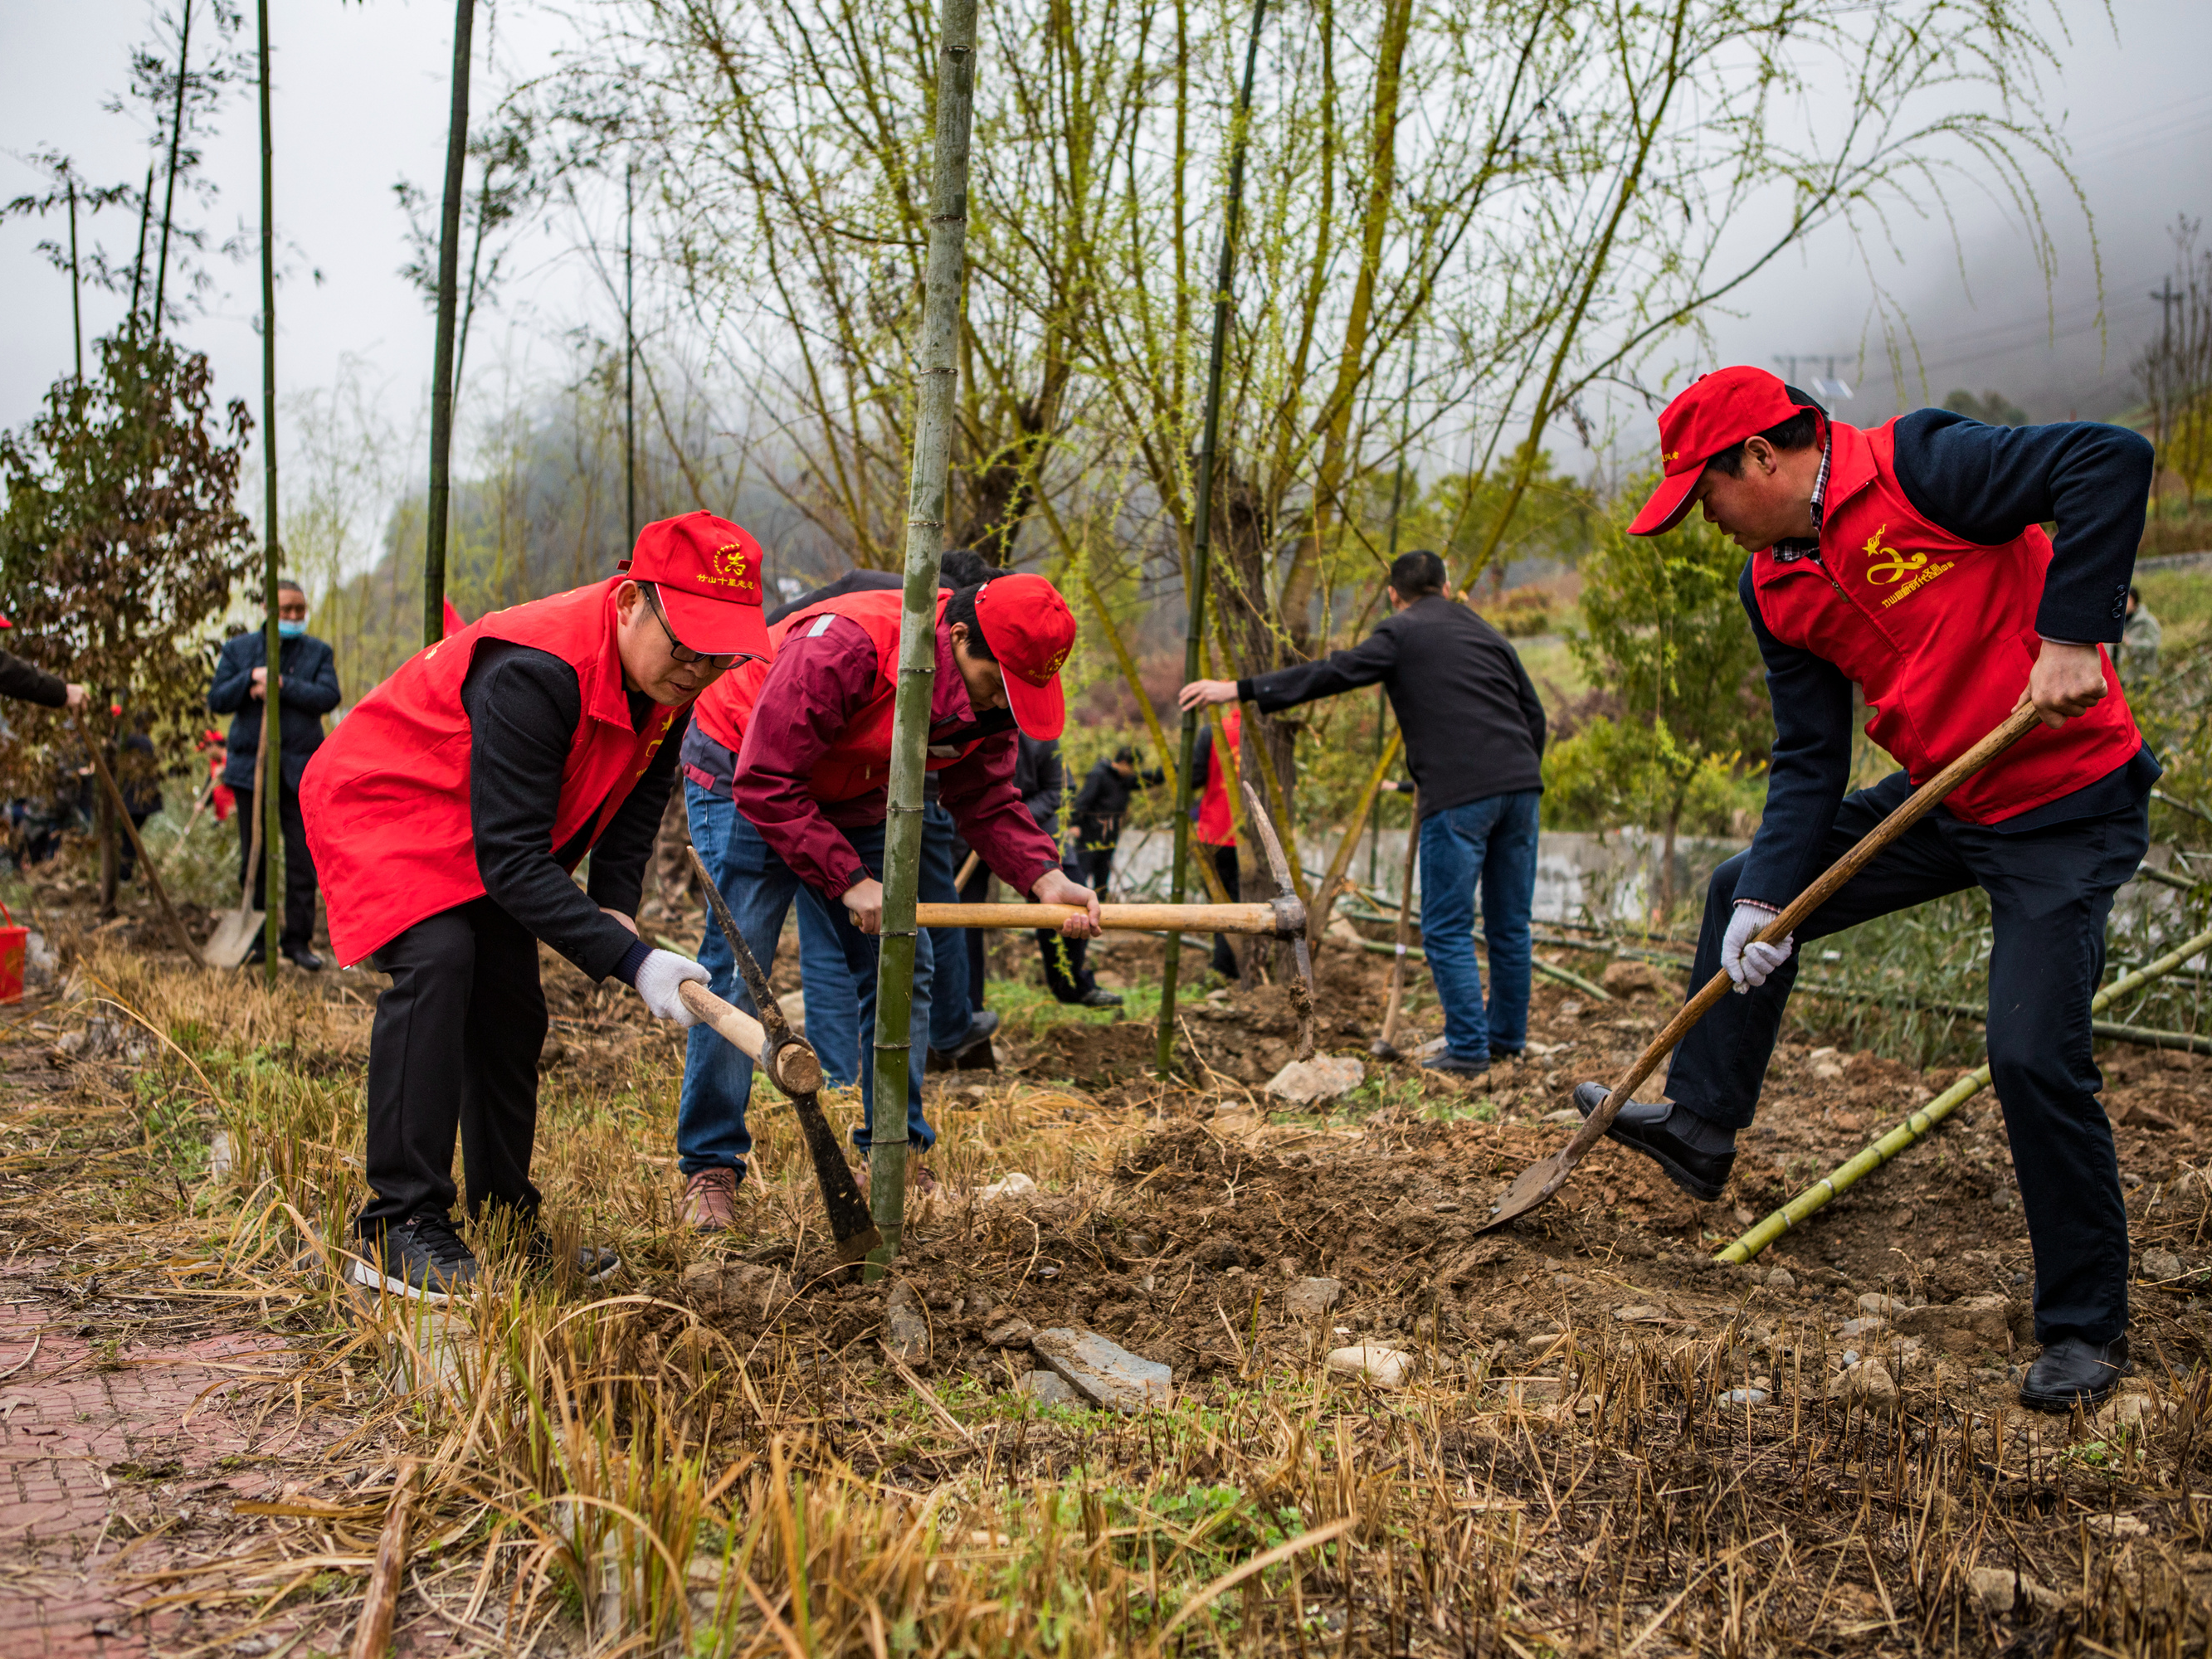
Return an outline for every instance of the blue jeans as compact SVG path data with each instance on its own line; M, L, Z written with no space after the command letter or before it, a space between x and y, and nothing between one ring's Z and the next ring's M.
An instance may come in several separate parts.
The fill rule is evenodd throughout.
M827 900L802 884L796 903L806 1038L819 1056L826 1079L839 1087L851 1087L860 1079L861 1039L858 993L848 968L838 923L842 907Z
M763 972L770 971L783 921L804 884L726 795L717 795L687 780L685 788L691 836ZM752 1142L744 1121L754 1066L742 1053L703 1025L690 1030L677 1132L679 1167L687 1176L716 1165L744 1170ZM842 953L839 976L854 993L860 1028L873 1037L879 941L854 928L842 905L830 908ZM912 1043L907 1104L908 1146L924 1151L934 1144L934 1133L922 1115L921 1094L931 981L928 952L917 951L908 1042ZM710 920L698 958L709 971L714 993L757 1015L754 1000L737 975L730 950ZM880 872L884 831L880 826L843 832L872 875ZM872 1136L874 1082L872 1045L860 1053L865 1126L854 1142L865 1150Z
M1498 1054L1517 1054L1524 1048L1532 969L1530 925L1537 855L1540 791L1528 790L1494 796L1429 813L1420 823L1421 934L1429 967L1445 1018L1446 1053L1454 1060L1481 1064ZM1479 882L1492 980L1487 1005L1473 945L1474 896Z
M932 928L926 931L927 945L935 968L930 1025L930 1044L941 1053L952 1054L963 1045L974 1021L967 991L967 928ZM923 902L957 902L959 896L954 885L958 862L967 855L948 811L933 799L925 805L916 896Z

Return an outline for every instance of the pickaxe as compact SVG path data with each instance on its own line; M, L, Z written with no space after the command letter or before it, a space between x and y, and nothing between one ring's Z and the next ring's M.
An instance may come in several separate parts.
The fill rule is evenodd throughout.
M1243 903L1109 903L1101 905L1101 926L1107 931L1216 933L1277 938L1291 945L1298 971L1291 990L1299 1024L1297 1057L1310 1058L1315 1050L1315 1021L1311 958L1306 938L1306 908L1295 891L1281 844L1249 785L1245 785L1253 824L1262 843L1278 892L1271 901ZM922 903L916 906L916 924L922 927L970 927L1000 930L1055 927L1070 917L1085 914L1080 906L1036 903Z
M848 1263L862 1260L882 1242L869 1208L817 1097L823 1079L817 1054L804 1039L792 1032L760 967L749 949L713 877L694 848L688 848L717 925L723 933L760 1016L758 1020L695 982L684 982L678 992L688 1010L755 1062L791 1101L799 1117L829 1216L839 1259Z

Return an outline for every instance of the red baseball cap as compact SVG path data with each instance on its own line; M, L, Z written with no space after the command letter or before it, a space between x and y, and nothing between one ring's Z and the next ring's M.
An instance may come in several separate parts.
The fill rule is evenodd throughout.
M1064 730L1066 709L1059 676L1076 637L1076 623L1066 602L1048 580L1033 574L1019 574L993 578L976 594L975 610L985 642L1001 666L1011 712L1020 732L1035 739L1056 739Z
M653 582L672 635L688 649L707 655L769 656L771 649L763 617L762 549L754 537L735 524L702 510L648 524L641 532L632 555L617 567L636 580Z
M1740 364L1700 376L1667 405L1658 417L1664 478L1629 526L1629 534L1650 537L1672 529L1688 514L1691 497L1710 459L1748 438L1783 423L1805 406L1777 375L1756 368Z

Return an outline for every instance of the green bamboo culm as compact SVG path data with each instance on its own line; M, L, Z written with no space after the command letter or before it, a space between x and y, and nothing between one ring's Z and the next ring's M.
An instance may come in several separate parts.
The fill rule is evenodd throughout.
M265 688L263 714L270 759L257 807L263 814L264 926L264 981L274 987L279 952L280 907L283 885L281 701L277 581L281 572L278 519L272 132L268 0L259 0L257 8L260 181L264 520L264 569Z
M1187 581L1188 616L1184 683L1199 678L1209 574L1212 495L1226 348L1233 304L1231 294L1258 46L1267 0L1255 0L1242 86L1233 123L1223 233L1217 270L1214 311L1194 495L1192 558ZM1170 877L1170 902L1179 904L1185 901L1191 831L1191 800L1200 715L1194 708L1182 714L1177 774L1174 851ZM1180 933L1170 933L1166 943L1158 1024L1157 1066L1162 1077L1172 1072L1181 945ZM1215 766L1229 764L1227 756L1216 755Z
M1962 1078L1844 1164L1800 1192L1783 1207L1765 1218L1717 1254L1718 1261L1740 1264L1751 1260L1791 1228L1813 1215L1867 1175L1922 1139L1966 1102L1990 1085L1991 1067L1986 1063ZM2191 957L2212 946L2212 930L2207 930L2156 960L2114 981L2092 999L2091 1013L2101 1012L2118 999L2174 971Z
M946 519L958 329L961 321L977 16L976 0L944 0L923 313L884 860L884 890L874 1042L874 1121L869 1159L871 1208L883 1243L870 1257L866 1276L878 1279L902 1246L906 1167L906 1100L913 1056L909 1044L917 935L915 921L926 752L937 658L937 593Z
M432 391L429 479L425 547L423 645L435 644L444 635L445 586L451 489L450 469L454 398L454 348L471 76L473 0L457 0L453 42L448 142L442 197Z

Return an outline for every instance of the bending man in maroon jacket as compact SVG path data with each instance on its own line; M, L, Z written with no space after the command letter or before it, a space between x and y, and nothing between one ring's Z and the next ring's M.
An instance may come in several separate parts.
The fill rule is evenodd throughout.
M721 750L714 767L685 762L690 831L753 954L766 968L801 883L830 902L859 1005L866 1147L872 1135L874 1014L883 891L880 884L902 595L893 590L851 592L800 609L774 627L775 664L749 664L702 695L687 755L710 741ZM1085 906L1062 927L1072 939L1097 934L1097 896L1063 874L1057 845L1032 819L1013 783L1017 728L1032 738L1057 738L1066 721L1059 672L1076 635L1073 617L1051 584L1036 575L1012 574L939 596L927 768L939 775L939 798L963 837L1000 880L1042 902ZM694 1032L689 1048L677 1133L687 1221L702 1231L728 1227L751 1142L744 1121L753 1067L742 1054L706 1032ZM909 1146L927 1151L935 1139L921 1105L932 988L928 951L916 952L906 1118ZM713 972L712 989L750 1010L753 1003L716 928L707 928L699 960ZM945 969L958 987L962 966Z
M2128 1369L2128 1224L2110 1126L2099 1102L2088 1004L2104 969L2105 927L2115 890L2132 876L2148 845L2147 794L2161 769L2136 726L2105 648L2119 641L2151 471L2151 447L2132 431L2087 422L2005 429L1927 408L1867 431L1831 422L1812 400L1759 369L1732 367L1695 381L1659 417L1666 477L1630 531L1662 534L1695 506L1751 553L1740 586L1767 667L1776 728L1765 817L1749 849L1720 866L1711 884L1692 985L1724 969L1736 988L1684 1041L1669 1071L1671 1103L1632 1104L1610 1131L1699 1199L1717 1197L1731 1170L1735 1132L1751 1123L1796 965L1793 945L1972 885L1989 894L1992 922L1987 1042L2035 1256L2038 1358L2021 1388L2023 1405L2057 1412L2102 1401ZM1779 945L1754 942L1772 915L1931 775L2029 701L2043 723L1902 836ZM1854 683L1869 706L1868 732L1905 769L1870 788L1847 793ZM1583 1083L1575 1102L1586 1115L1604 1100L1603 1085Z

